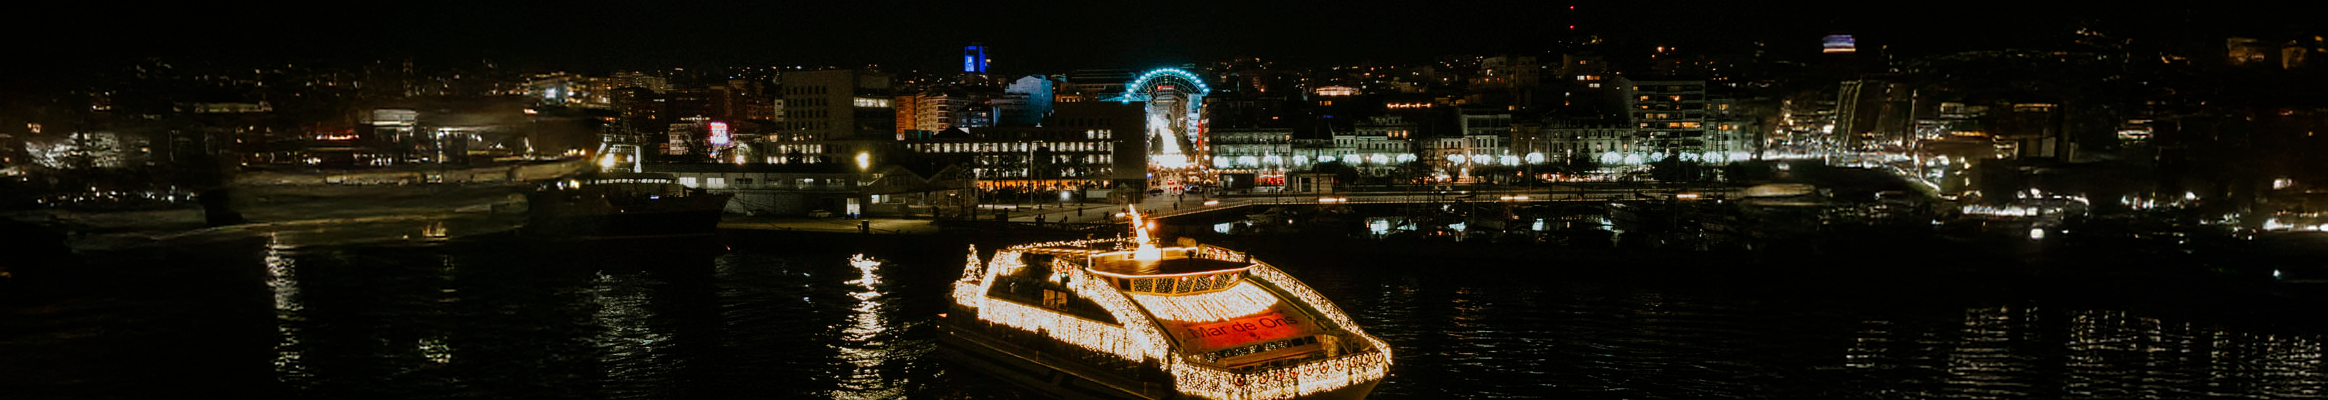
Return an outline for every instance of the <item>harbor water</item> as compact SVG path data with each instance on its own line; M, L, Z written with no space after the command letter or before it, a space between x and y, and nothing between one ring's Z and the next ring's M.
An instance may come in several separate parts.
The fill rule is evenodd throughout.
M318 244L271 236L71 257L58 272L26 276L0 302L0 383L14 399L111 398L527 398L624 399L833 398L1013 399L1034 397L938 358L933 324L972 244L991 250L1005 241L939 236L826 241L807 235L665 241L565 243L496 239L387 244ZM1613 261L1471 261L1458 257L1380 257L1279 248L1255 254L1311 285L1396 349L1393 371L1373 399L1520 398L2282 398L2323 396L2328 376L2317 306L2239 288L2148 276L2054 276L1960 269L1839 274Z

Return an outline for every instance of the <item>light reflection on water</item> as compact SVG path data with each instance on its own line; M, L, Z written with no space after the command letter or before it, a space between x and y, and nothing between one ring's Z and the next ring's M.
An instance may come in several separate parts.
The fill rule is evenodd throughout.
M1412 261L1315 259L1294 256L1267 258L1334 300L1369 331L1397 347L1398 363L1372 399L1502 397L1665 398L2277 398L2322 396L2328 377L2321 334L2302 326L2216 320L2131 306L2055 304L2018 297L1862 293L1800 282L1609 278L1543 279L1477 265L1391 269ZM336 398L367 394L413 398L502 397L669 399L696 398L1024 398L936 358L930 325L961 265L960 252L863 251L864 260L852 264L849 250L746 250L710 253L629 249L419 248L301 248L272 239L245 262L260 263L271 302L252 297L246 309L272 308L272 317L243 334L273 336L242 351L272 360L272 377L295 397ZM959 241L924 248L963 249Z
M846 282L861 289L849 295L857 301L852 310L850 323L841 328L841 342L831 345L840 351L840 357L849 364L847 370L838 374L844 378L831 396L846 399L886 399L900 396L905 387L884 377L881 372L882 365L891 357L887 342L882 339L887 329L884 325L881 298L883 294L878 287L882 282L877 273L882 263L859 254L851 257L849 264L861 273L856 279Z
M1272 258L1353 313L1359 323L1400 350L1392 377L1376 389L1374 399L1490 397L1631 398L2279 398L2320 396L2328 378L2320 335L2315 331L2260 333L2287 329L2242 323L2204 322L2162 312L2090 307L2041 307L2010 301L1929 299L1909 296L1772 295L1754 286L1780 284L1780 292L1819 291L1807 285L1766 282L1671 283L1644 279L1513 279L1512 275L1427 268L1385 273L1351 271ZM1974 305L1933 308L1931 301Z
M274 306L275 331L279 334L274 347L275 355L273 362L278 380L295 386L310 377L301 362L300 340L301 328L295 323L303 319L300 314L302 306L299 300L299 284L293 263L286 253L291 247L282 243L278 235L270 234L264 250L264 261L267 274L266 284L270 290Z
M599 351L599 362L603 363L606 391L617 398L637 398L671 390L668 376L677 360L669 348L673 345L671 334L660 330L651 321L656 318L650 288L661 283L641 271L614 273L599 271L586 290L588 300L595 310L591 319L599 329L592 342Z

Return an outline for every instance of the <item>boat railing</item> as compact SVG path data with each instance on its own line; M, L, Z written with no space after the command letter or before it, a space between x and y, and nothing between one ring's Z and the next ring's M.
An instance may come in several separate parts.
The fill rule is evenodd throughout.
M1215 246L1198 244L1198 257L1202 258L1222 261L1239 262L1252 262L1248 254Z
M990 322L978 321L985 329L948 329L949 334L975 338L976 342L1022 359L1073 374L1084 379L1149 398L1169 397L1168 388L1136 378L1144 367L1140 363L1127 361L1117 356L1069 346L1028 346L1020 343L1040 341L1017 340L1033 334ZM1104 370L1105 374L1084 373ZM993 332L1008 332L999 336Z
M1385 376L1389 363L1385 353L1376 348L1363 352L1311 360L1282 366L1250 369L1241 372L1194 362L1178 362L1173 366L1176 385L1182 392L1215 399L1273 400L1290 398L1338 389L1381 379Z

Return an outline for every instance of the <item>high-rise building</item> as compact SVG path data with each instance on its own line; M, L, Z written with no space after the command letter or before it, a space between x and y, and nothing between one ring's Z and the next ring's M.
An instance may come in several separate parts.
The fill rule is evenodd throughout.
M966 166L982 188L1013 187L1048 189L1112 186L1119 189L1117 193L1135 198L1144 189L1147 171L1146 142L1143 138L1147 122L1140 103L1088 102L1062 105L1040 126L1005 126L968 129L966 134L955 133L908 140L903 147L927 157L947 160L949 164Z
M698 88L694 89L681 89L671 90L664 93L664 105L666 112L665 117L672 121L695 117L715 117L719 115L714 112L714 94L709 88Z
M894 129L898 140L905 140L926 137L936 132L921 129L918 122L920 94L907 95L895 96L892 101L895 122Z
M984 74L988 72L988 64L990 60L987 56L985 46L974 44L965 48L963 59L963 72L968 73Z
M762 121L773 120L772 107L768 105L768 100L759 83L746 80L729 80L725 86L714 86L709 88L710 116L715 119L727 121L741 121L745 120Z
M933 132L940 132L959 127L966 129L975 127L992 126L991 110L985 110L986 119L979 118L983 107L984 97L976 94L957 91L942 91L923 94L915 98L916 103L913 107L915 114L915 129Z
M784 75L785 125L783 134L794 140L849 140L869 137L885 137L893 134L895 121L889 75L877 72L852 70L827 70L788 73Z
M892 105L896 98L891 92L891 76L880 72L856 70L793 71L783 74L783 116L778 128L764 137L768 154L782 155L783 162L820 162L837 159L841 154L859 151L865 147L860 141L887 141L896 138L898 118Z
M1625 100L1633 122L1646 141L1650 158L1655 159L1671 156L1702 153L1707 113L1706 82L1699 80L1675 81L1635 81L1621 77L1616 80L1627 92Z

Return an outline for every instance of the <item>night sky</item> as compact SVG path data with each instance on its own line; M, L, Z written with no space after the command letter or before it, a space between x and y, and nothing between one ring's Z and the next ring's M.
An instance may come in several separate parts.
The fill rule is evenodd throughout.
M2208 6L2004 7L1921 2L1902 10L1903 3L1862 2L1860 7L1802 5L1526 2L1494 3L1410 2L1384 8L1353 3L1275 4L1134 3L1069 6L1034 5L1006 2L964 2L942 6L887 2L816 6L767 1L679 5L645 1L601 4L551 3L488 5L380 1L284 6L258 6L191 3L157 6L94 6L17 15L0 28L21 45L5 61L10 82L40 81L151 56L232 61L347 62L408 57L427 62L456 63L485 59L520 68L590 71L723 64L806 65L880 64L889 69L949 68L960 45L983 41L1003 74L1100 67L1129 68L1250 56L1304 64L1417 61L1443 55L1542 52L1576 33L1598 34L1626 47L1739 48L1761 40L1776 50L1816 52L1820 35L1844 31L1858 35L1863 46L1890 44L1902 55L2011 47L2056 42L2080 22L2135 37L2319 34L2319 6Z

